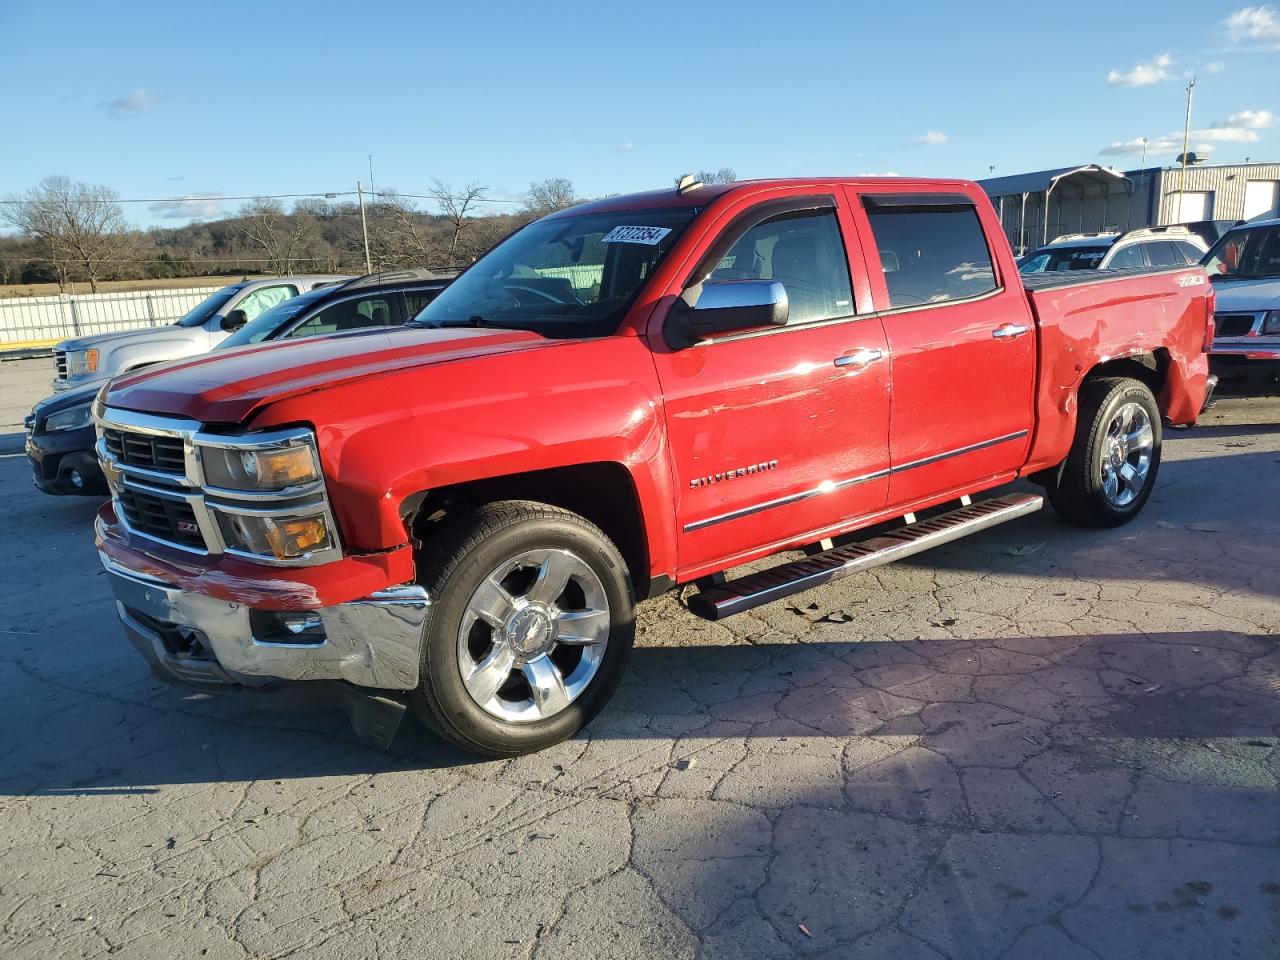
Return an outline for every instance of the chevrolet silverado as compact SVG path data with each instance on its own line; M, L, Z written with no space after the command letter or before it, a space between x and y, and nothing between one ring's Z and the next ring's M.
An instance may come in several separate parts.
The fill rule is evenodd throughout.
M1205 355L1213 336L1213 290L1200 266L1021 277L990 203L971 181L896 179L783 179L679 188L604 199L561 211L522 228L465 271L407 327L232 350L113 380L94 403L101 460L114 496L96 518L96 540L128 637L161 677L207 688L276 688L293 680L341 694L362 734L385 743L408 708L465 749L498 757L533 751L573 735L603 707L618 683L633 642L635 603L687 584L689 612L714 620L1022 516L1049 502L1068 523L1102 528L1126 523L1144 507L1158 478L1163 424L1193 425L1212 388ZM982 496L1020 477L1045 489ZM801 548L754 572L734 568Z

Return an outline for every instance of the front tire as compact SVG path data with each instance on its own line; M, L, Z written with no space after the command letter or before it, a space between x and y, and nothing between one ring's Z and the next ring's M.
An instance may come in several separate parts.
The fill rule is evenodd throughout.
M536 751L571 737L599 712L619 684L634 638L634 594L628 569L617 549L597 526L569 511L533 502L510 501L486 504L433 532L420 560L419 579L431 598L422 651L422 682L414 699L417 712L432 728L466 750L493 757L507 757Z
M1139 514L1152 492L1161 459L1162 431L1160 412L1154 395L1144 383L1130 378L1099 378L1086 381L1080 389L1076 436L1065 462L1046 483L1050 502L1061 518L1076 525L1092 527L1115 527L1127 523Z

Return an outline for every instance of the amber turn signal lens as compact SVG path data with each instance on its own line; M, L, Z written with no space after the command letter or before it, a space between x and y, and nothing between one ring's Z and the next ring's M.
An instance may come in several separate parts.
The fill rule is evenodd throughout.
M96 347L86 350L84 362L86 372L96 372L99 362L100 352Z
M276 521L263 532L276 558L281 560L297 558L314 548L327 545L328 533L324 519L320 517L295 520Z
M246 473L255 479L258 486L264 488L279 488L317 479L309 447L298 445L273 450L247 451L241 455Z

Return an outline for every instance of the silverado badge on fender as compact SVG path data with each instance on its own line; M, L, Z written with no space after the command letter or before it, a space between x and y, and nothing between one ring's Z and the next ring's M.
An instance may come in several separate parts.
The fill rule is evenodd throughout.
M776 469L778 465L778 460L774 459L769 461L736 468L706 476L691 479L690 484L691 489L710 485L760 472Z

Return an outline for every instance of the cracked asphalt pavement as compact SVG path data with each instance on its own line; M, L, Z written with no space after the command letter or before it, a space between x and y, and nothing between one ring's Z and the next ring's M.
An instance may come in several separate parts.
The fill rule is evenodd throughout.
M195 695L155 681L122 635L92 548L92 502L38 495L20 456L0 456L0 750L0 954L5 957L636 958L1276 958L1280 943L1280 398L1224 398L1194 432L1168 432L1157 493L1139 521L1113 532L1071 530L1047 512L715 625L690 618L673 594L642 607L633 665L614 702L584 735L534 757L478 763L407 723L389 753L360 746L339 714L254 698Z

